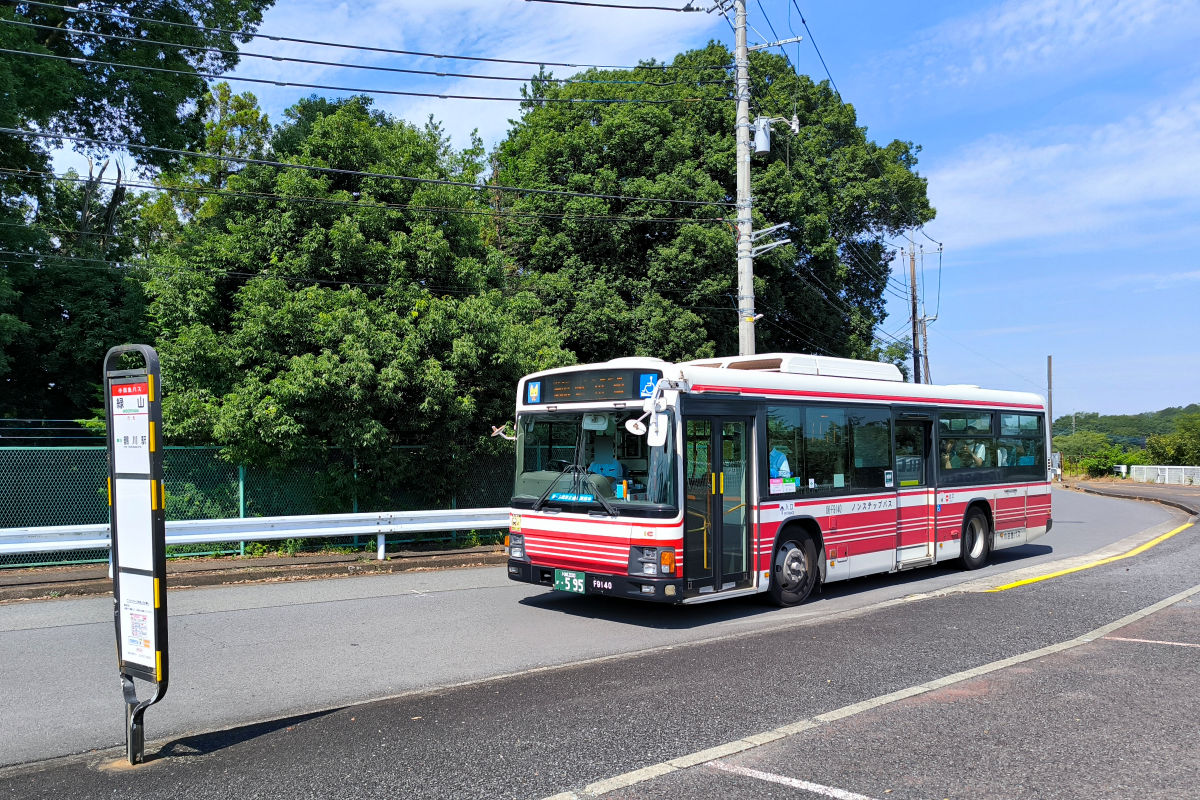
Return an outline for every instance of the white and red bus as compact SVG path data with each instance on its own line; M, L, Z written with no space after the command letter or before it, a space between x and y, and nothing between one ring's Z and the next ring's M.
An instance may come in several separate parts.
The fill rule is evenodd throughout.
M797 605L824 583L955 560L970 570L986 564L992 551L1022 545L1046 533L1052 525L1045 402L1039 395L962 386L907 384L893 364L779 353L672 364L651 358L629 358L532 374L520 381L516 409L517 461L507 559L509 578L565 591L689 603L767 592L779 605Z

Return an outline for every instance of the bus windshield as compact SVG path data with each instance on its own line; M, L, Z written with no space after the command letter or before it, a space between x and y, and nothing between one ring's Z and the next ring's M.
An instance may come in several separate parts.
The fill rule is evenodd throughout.
M677 506L673 422L668 413L668 438L664 446L649 447L645 436L637 436L625 430L625 421L641 416L641 409L578 412L528 413L520 415L517 426L517 464L512 506L518 508L538 509L547 506L563 509L643 516L668 517L673 515Z

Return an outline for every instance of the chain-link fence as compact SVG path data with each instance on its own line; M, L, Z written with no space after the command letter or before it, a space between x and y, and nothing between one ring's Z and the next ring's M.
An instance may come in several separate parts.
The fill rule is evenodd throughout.
M282 470L235 465L221 458L219 447L166 447L163 454L166 519L175 520L507 506L515 468L515 453L478 455L449 463L433 463L424 447L395 447L387 459L362 468L352 456L335 451L319 459L301 460ZM35 526L100 524L108 522L106 447L0 447L0 528ZM239 542L171 547L170 556L283 552L314 549L374 549L375 537L343 537L337 540L272 542L268 545ZM107 550L0 557L0 567L107 560ZM498 536L491 532L432 535L425 540L472 544Z

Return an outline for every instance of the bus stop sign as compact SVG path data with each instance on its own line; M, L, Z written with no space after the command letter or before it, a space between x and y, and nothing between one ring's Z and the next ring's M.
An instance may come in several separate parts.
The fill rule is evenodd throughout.
M167 690L169 673L165 568L165 522L161 435L162 428L160 367L156 352L147 345L125 345L109 349L104 362L104 388L106 411L114 607L118 661L126 710L127 755L130 765L144 760L144 737L143 716L146 708L162 699ZM116 369L126 354L141 354L145 366L134 369ZM150 699L138 700L135 678L153 685Z

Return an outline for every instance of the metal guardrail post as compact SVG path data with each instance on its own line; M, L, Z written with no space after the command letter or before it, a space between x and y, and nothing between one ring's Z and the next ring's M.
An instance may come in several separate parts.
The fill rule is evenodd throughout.
M246 518L245 485L246 469L244 465L239 464L238 469L238 476L239 480L238 493L239 518ZM239 542L239 556L245 556L245 540Z

